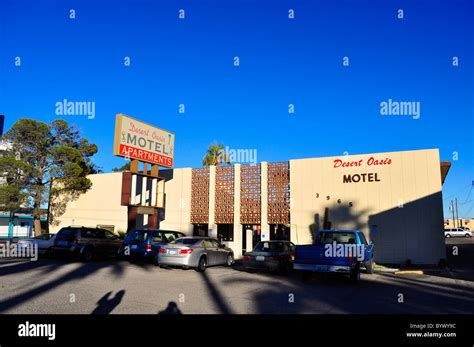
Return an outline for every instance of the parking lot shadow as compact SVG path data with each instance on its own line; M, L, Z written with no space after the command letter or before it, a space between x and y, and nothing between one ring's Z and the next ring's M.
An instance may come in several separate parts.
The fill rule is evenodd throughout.
M205 272L204 271L201 275L203 280L206 285L208 291L208 295L212 300L212 301L216 303L221 314L232 314L232 312L229 305L228 305L224 299L224 297L219 290L215 284L213 283Z
M121 290L115 294L115 296L109 299L112 293L111 291L106 294L97 302L97 306L92 313L93 314L108 314L110 313L119 305L123 298L125 293L125 290Z
M116 277L124 275L124 263L119 261L110 262L106 261L94 261L89 263L78 262L79 266L56 278L38 286L4 300L0 302L0 313L4 312L19 305L32 300L41 295L60 286L76 280L80 280L90 276L95 273L103 269L109 268ZM7 268L0 267L0 275L8 274L12 275L20 271L31 271L35 269L46 269L57 270L60 266L64 265L67 261L49 260L49 259L26 263L5 267ZM51 275L49 272L46 276Z
M316 275L310 280L305 282L297 277L291 276L285 280L277 281L266 276L253 275L245 279L229 277L224 280L224 284L232 286L239 285L249 288L247 300L251 300L253 308L251 313L262 314L332 314L339 313L362 314L471 314L474 310L474 295L472 291L472 286L453 283L440 282L435 278L429 276L422 278L407 278L385 274L377 275L363 275L360 285L353 285L344 276ZM399 301L401 294L404 301Z

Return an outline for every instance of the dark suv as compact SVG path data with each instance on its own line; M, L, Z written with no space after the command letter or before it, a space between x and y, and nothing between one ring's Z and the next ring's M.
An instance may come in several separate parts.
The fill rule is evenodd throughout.
M61 229L57 234L52 249L54 253L59 255L64 254L66 255L77 256L83 260L88 261L92 260L95 256L99 255L103 256L112 255L116 256L122 242L119 237L105 229L84 227L77 227L69 226Z
M152 261L158 266L158 255L161 245L171 242L178 238L186 236L182 232L164 230L142 229L134 229L127 233L119 252L120 255L131 260L139 259L144 260Z

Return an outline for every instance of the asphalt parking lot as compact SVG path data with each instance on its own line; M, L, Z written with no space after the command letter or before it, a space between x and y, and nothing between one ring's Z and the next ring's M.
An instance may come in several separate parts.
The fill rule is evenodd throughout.
M53 313L66 314L73 313L135 313L158 314L168 313L201 314L224 313L251 314L303 313L307 314L380 313L394 314L459 313L473 314L474 310L474 289L472 261L474 257L474 240L454 239L447 241L447 249L451 251L453 244L460 248L460 255L450 261L453 265L450 270L433 270L424 275L397 275L385 272L378 272L372 275L363 274L360 285L352 285L346 278L338 276L316 276L304 283L297 274L278 275L261 272L247 273L237 264L232 268L220 267L208 268L204 274L192 270L172 269L162 269L151 264L131 263L121 260L108 259L85 263L63 259L41 259L37 261L3 259L0 263L0 313L46 314Z

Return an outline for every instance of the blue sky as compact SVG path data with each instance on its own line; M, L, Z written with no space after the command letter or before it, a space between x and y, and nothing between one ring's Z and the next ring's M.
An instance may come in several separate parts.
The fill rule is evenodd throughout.
M37 1L1 0L0 5L0 113L6 114L6 129L22 116L48 121L55 119L55 103L65 98L72 101L92 101L96 103L96 115L93 120L83 116L66 116L67 120L77 125L84 135L100 147L94 161L106 171L123 164L125 160L112 156L115 113L125 113L176 133L175 167L199 167L205 150L210 143L217 141L236 149L257 149L258 161L279 161L297 158L432 148L439 148L442 160L452 160L453 165L444 187L445 202L457 196L461 203L460 210L467 217L474 217L474 193L469 194L474 176L473 115L473 40L474 6L471 0L363 1L269 1L265 0L229 1ZM421 102L421 118L416 120L409 116L380 116L380 102L389 100ZM295 20L288 19L288 9L295 9ZM404 9L404 20L397 19L397 9ZM178 9L185 9L185 20L178 18ZM295 104L295 114L288 114L289 103ZM459 66L452 66L452 56L459 57ZM240 57L240 67L233 66L234 56ZM69 18L69 9L77 11L75 20ZM178 104L185 104L185 114L178 112ZM131 66L124 66L125 56L131 57ZM349 57L349 66L342 66L343 56ZM15 66L15 57L21 57L21 66ZM453 152L457 152L459 160L453 160Z

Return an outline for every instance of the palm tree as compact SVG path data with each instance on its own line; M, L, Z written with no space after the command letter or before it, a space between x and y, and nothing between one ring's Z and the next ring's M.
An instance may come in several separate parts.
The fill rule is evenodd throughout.
M213 165L217 166L225 164L231 164L230 158L229 158L228 154L224 151L224 147L223 144L210 144L203 159L203 166L209 166Z

